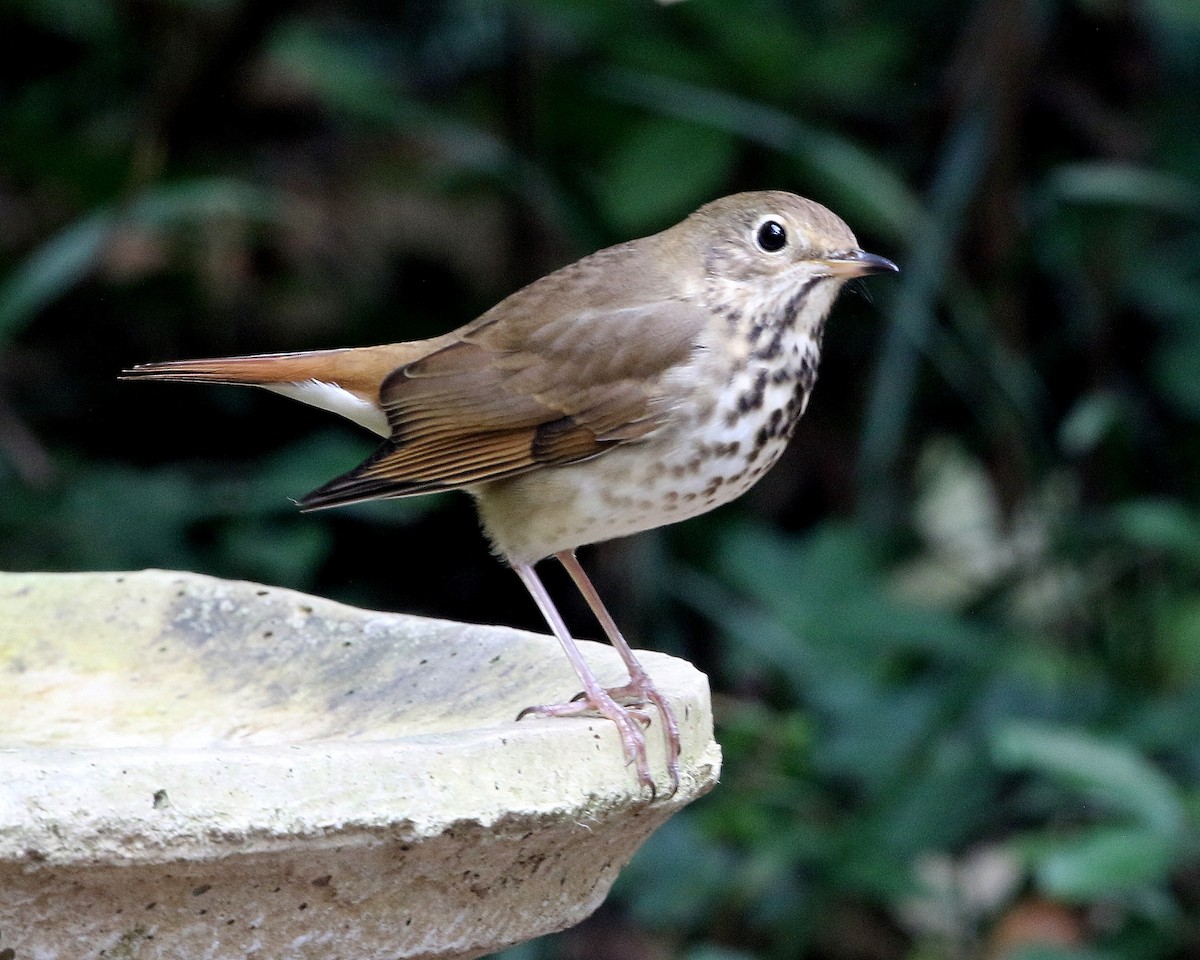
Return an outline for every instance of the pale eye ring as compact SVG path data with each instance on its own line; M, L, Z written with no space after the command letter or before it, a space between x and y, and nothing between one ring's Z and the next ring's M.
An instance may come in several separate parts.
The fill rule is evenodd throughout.
M789 239L786 229L777 219L767 219L757 229L755 236L755 242L760 249L768 253L777 253L785 248Z

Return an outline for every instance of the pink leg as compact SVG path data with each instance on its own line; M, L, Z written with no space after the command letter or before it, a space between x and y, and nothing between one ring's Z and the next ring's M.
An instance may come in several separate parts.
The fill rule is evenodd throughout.
M596 713L614 722L618 729L626 756L636 768L639 784L649 788L653 798L655 786L649 770L642 724L650 721L642 711L624 706L616 701L602 686L582 655L546 590L530 564L514 564L513 568L527 588L552 631L561 644L584 687L583 698L573 702L529 707L522 711L518 719L528 714L543 716L577 716L590 713Z
M617 701L630 700L640 704L651 703L657 708L662 718L667 741L669 771L672 784L672 795L679 787L680 736L676 718L666 700L653 684L647 672L637 659L572 550L566 550L555 555L567 571L584 597L612 645L617 651L629 671L630 679L626 685L606 692Z

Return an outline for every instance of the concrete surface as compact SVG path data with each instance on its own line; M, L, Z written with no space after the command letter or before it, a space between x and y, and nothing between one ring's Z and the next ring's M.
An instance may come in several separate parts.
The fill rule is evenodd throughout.
M583 719L513 719L524 705L569 698L579 686L554 640L507 629L363 611L286 590L174 572L149 571L119 574L0 574L0 956L10 960L105 958L370 960L374 958L473 957L577 923L600 904L621 866L666 817L714 786L719 768L706 679L686 662L647 652L644 661L681 718L683 786L672 800L649 802L624 760L616 731L606 721ZM587 656L607 684L625 679L619 661L607 646L588 643ZM662 790L666 788L661 728L649 730L651 764Z

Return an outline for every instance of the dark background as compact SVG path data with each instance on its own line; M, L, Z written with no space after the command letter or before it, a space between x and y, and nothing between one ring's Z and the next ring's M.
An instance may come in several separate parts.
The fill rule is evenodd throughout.
M847 219L865 248L897 260L904 274L853 284L834 310L818 389L786 458L742 501L693 522L583 552L631 641L689 657L711 676L726 766L721 786L658 833L597 917L577 930L514 950L516 958L1126 958L1195 956L1200 949L1200 477L1200 5L1193 0L927 0L693 0L667 8L645 0L410 0L404 3L261 0L9 0L0 11L0 566L21 571L174 567L295 587L369 606L542 629L518 581L489 556L466 496L425 498L300 517L288 501L358 462L374 440L327 415L258 391L116 382L121 367L152 360L390 342L449 331L531 279L598 247L665 227L709 199L741 189L783 188L818 199ZM557 571L546 576L579 634L597 634Z

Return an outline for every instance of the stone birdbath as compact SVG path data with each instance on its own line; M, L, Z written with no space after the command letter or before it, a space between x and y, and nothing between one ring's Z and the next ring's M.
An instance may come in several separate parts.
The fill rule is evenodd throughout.
M683 750L681 789L668 799L660 728L647 738L661 796L639 790L610 723L586 719L514 719L522 707L574 694L578 685L553 639L517 631L360 610L290 591L175 572L0 575L0 960L81 960L85 958L186 958L190 960L355 960L477 956L574 924L594 910L637 847L674 812L715 785L720 765L705 677L683 661L647 652L645 662L680 717ZM607 684L624 679L619 661L607 646L588 643L585 655Z

